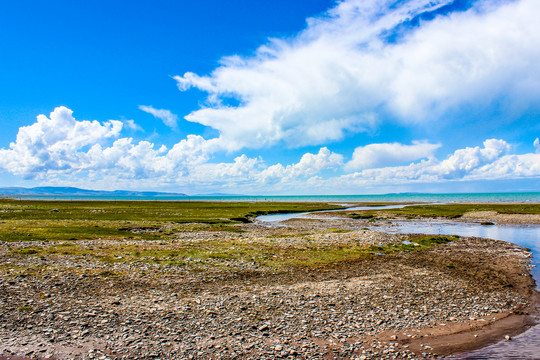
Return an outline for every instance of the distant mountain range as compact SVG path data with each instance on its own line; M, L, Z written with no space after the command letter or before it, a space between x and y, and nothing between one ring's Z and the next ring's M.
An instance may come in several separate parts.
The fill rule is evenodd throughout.
M36 187L32 188L16 187L8 187L4 188L0 188L0 195L24 195L63 196L186 196L186 194L180 193L157 192L143 191L117 190L113 191L91 190L83 189L72 187Z

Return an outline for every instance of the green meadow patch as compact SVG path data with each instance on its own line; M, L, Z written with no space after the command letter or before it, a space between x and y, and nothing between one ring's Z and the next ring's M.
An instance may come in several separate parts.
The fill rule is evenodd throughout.
M9 200L0 200L0 220L53 220L116 221L161 221L183 223L204 223L213 224L237 222L244 222L254 216L265 214L327 210L343 208L342 206L320 203L259 202L237 202L173 201L51 201Z
M139 244L125 244L119 243L112 245L89 246L71 242L28 247L11 251L9 255L20 256L39 256L46 260L49 256L71 256L84 257L106 263L150 263L168 266L197 266L221 268L225 266L237 267L241 264L251 263L259 267L265 267L279 270L289 268L315 268L331 266L336 264L370 259L382 255L393 255L403 252L416 251L457 240L457 237L447 236L427 236L413 238L405 243L391 244L380 246L355 245L350 243L326 245L322 246L312 242L304 242L287 245L285 241L277 244L270 242L245 242L237 240L204 240L189 242L162 244L154 242L150 242Z
M237 225L248 222L257 215L264 214L340 209L340 206L323 203L251 202L203 202L131 201L39 201L2 199L0 203L0 241L34 241L85 240L102 238L121 239L168 239L176 232L191 228L195 231L200 230L241 232Z
M424 249L456 239L452 237L436 237L414 238L410 242L378 246L370 246L347 243L319 244L314 240L297 241L310 233L302 234L296 233L275 235L275 239L260 241L244 241L219 234L246 232L241 225L259 214L314 211L340 208L339 206L322 203L216 202L81 201L30 201L0 200L0 241L29 241L28 246L10 250L8 254L15 257L39 257L44 269L9 269L13 276L34 276L46 270L48 261L61 257L73 257L110 264L126 263L135 265L139 263L183 267L191 270L202 269L243 269L252 267L278 269L327 267L342 263L359 261L381 256ZM194 232L215 231L216 235L207 240L196 236L192 241L173 241L178 232ZM351 231L344 229L317 230L324 233L341 233ZM78 240L113 240L91 244ZM114 276L108 273L99 276ZM289 235L293 241L287 242Z

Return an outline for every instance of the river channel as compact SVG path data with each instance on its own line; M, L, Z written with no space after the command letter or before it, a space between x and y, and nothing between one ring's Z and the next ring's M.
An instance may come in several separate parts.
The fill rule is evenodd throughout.
M511 242L530 249L533 255L531 264L533 265L532 274L537 284L537 289L540 282L540 225L483 225L476 223L457 222L433 220L421 220L419 221L397 221L387 225L370 227L374 230L402 234L413 233L469 236L487 238ZM509 341L504 341L470 353L452 357L452 359L540 359L540 325L537 325ZM278 225L279 222L294 218L312 218L314 213L298 213L294 214L281 214L258 216L257 220L270 224ZM344 210L375 210L401 208L409 205L391 205L376 207L352 207ZM342 209L333 211L344 211Z

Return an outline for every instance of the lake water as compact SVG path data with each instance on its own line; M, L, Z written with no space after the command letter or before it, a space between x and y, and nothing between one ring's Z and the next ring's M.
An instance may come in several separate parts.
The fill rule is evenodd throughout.
M19 199L38 200L112 200L116 201L127 200L139 200L150 201L154 200L167 201L260 201L279 202L283 201L290 202L406 202L431 203L442 202L446 203L463 202L493 202L540 203L540 192L510 192L506 193L454 193L450 194L438 193L414 193L392 194L362 195L294 195L272 196L220 195L196 196L76 196L72 195L68 196L20 195L9 195L8 197Z

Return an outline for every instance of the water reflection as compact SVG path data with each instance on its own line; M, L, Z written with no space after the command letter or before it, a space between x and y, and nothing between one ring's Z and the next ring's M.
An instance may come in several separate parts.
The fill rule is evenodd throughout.
M471 236L487 238L511 242L530 249L533 254L532 264L538 266L533 269L532 274L538 286L540 282L540 234L540 226L536 225L523 226L507 225L485 225L469 223L452 223L436 221L417 221L413 222L398 222L386 227L378 228L381 230L394 233L419 233L448 235ZM540 359L540 325L537 325L510 341L505 341L465 354L449 357L449 359L477 360L482 359Z
M401 204L399 205L394 205L372 206L365 206L349 207L345 209L326 210L320 211L305 212L297 213L293 213L275 214L257 216L257 220L264 222L269 222L274 223L283 221L295 218L309 218L313 217L312 214L321 213L333 212L346 211L375 210L396 209L418 204ZM341 204L344 206L352 206L352 204Z
M540 226L536 225L521 226L511 225L483 225L475 223L461 223L437 221L421 221L407 222L396 222L389 226L377 228L379 230L394 233L418 233L448 235L470 236L486 238L511 242L530 249L533 254L532 264L537 266L532 272L537 284L540 284Z
M511 225L483 225L475 223L467 223L436 221L393 222L390 226L372 227L372 229L395 233L416 233L481 237L511 242L530 249L533 254L532 265L536 266L531 272L538 286L540 282L540 225L521 226ZM506 341L466 354L450 357L452 359L540 359L540 325L537 325L526 332L516 337L511 341ZM309 218L312 213L281 214L260 216L256 219L267 222L277 222L299 217ZM379 207L362 207L350 208L346 210L370 210L400 208L408 205L391 205Z

